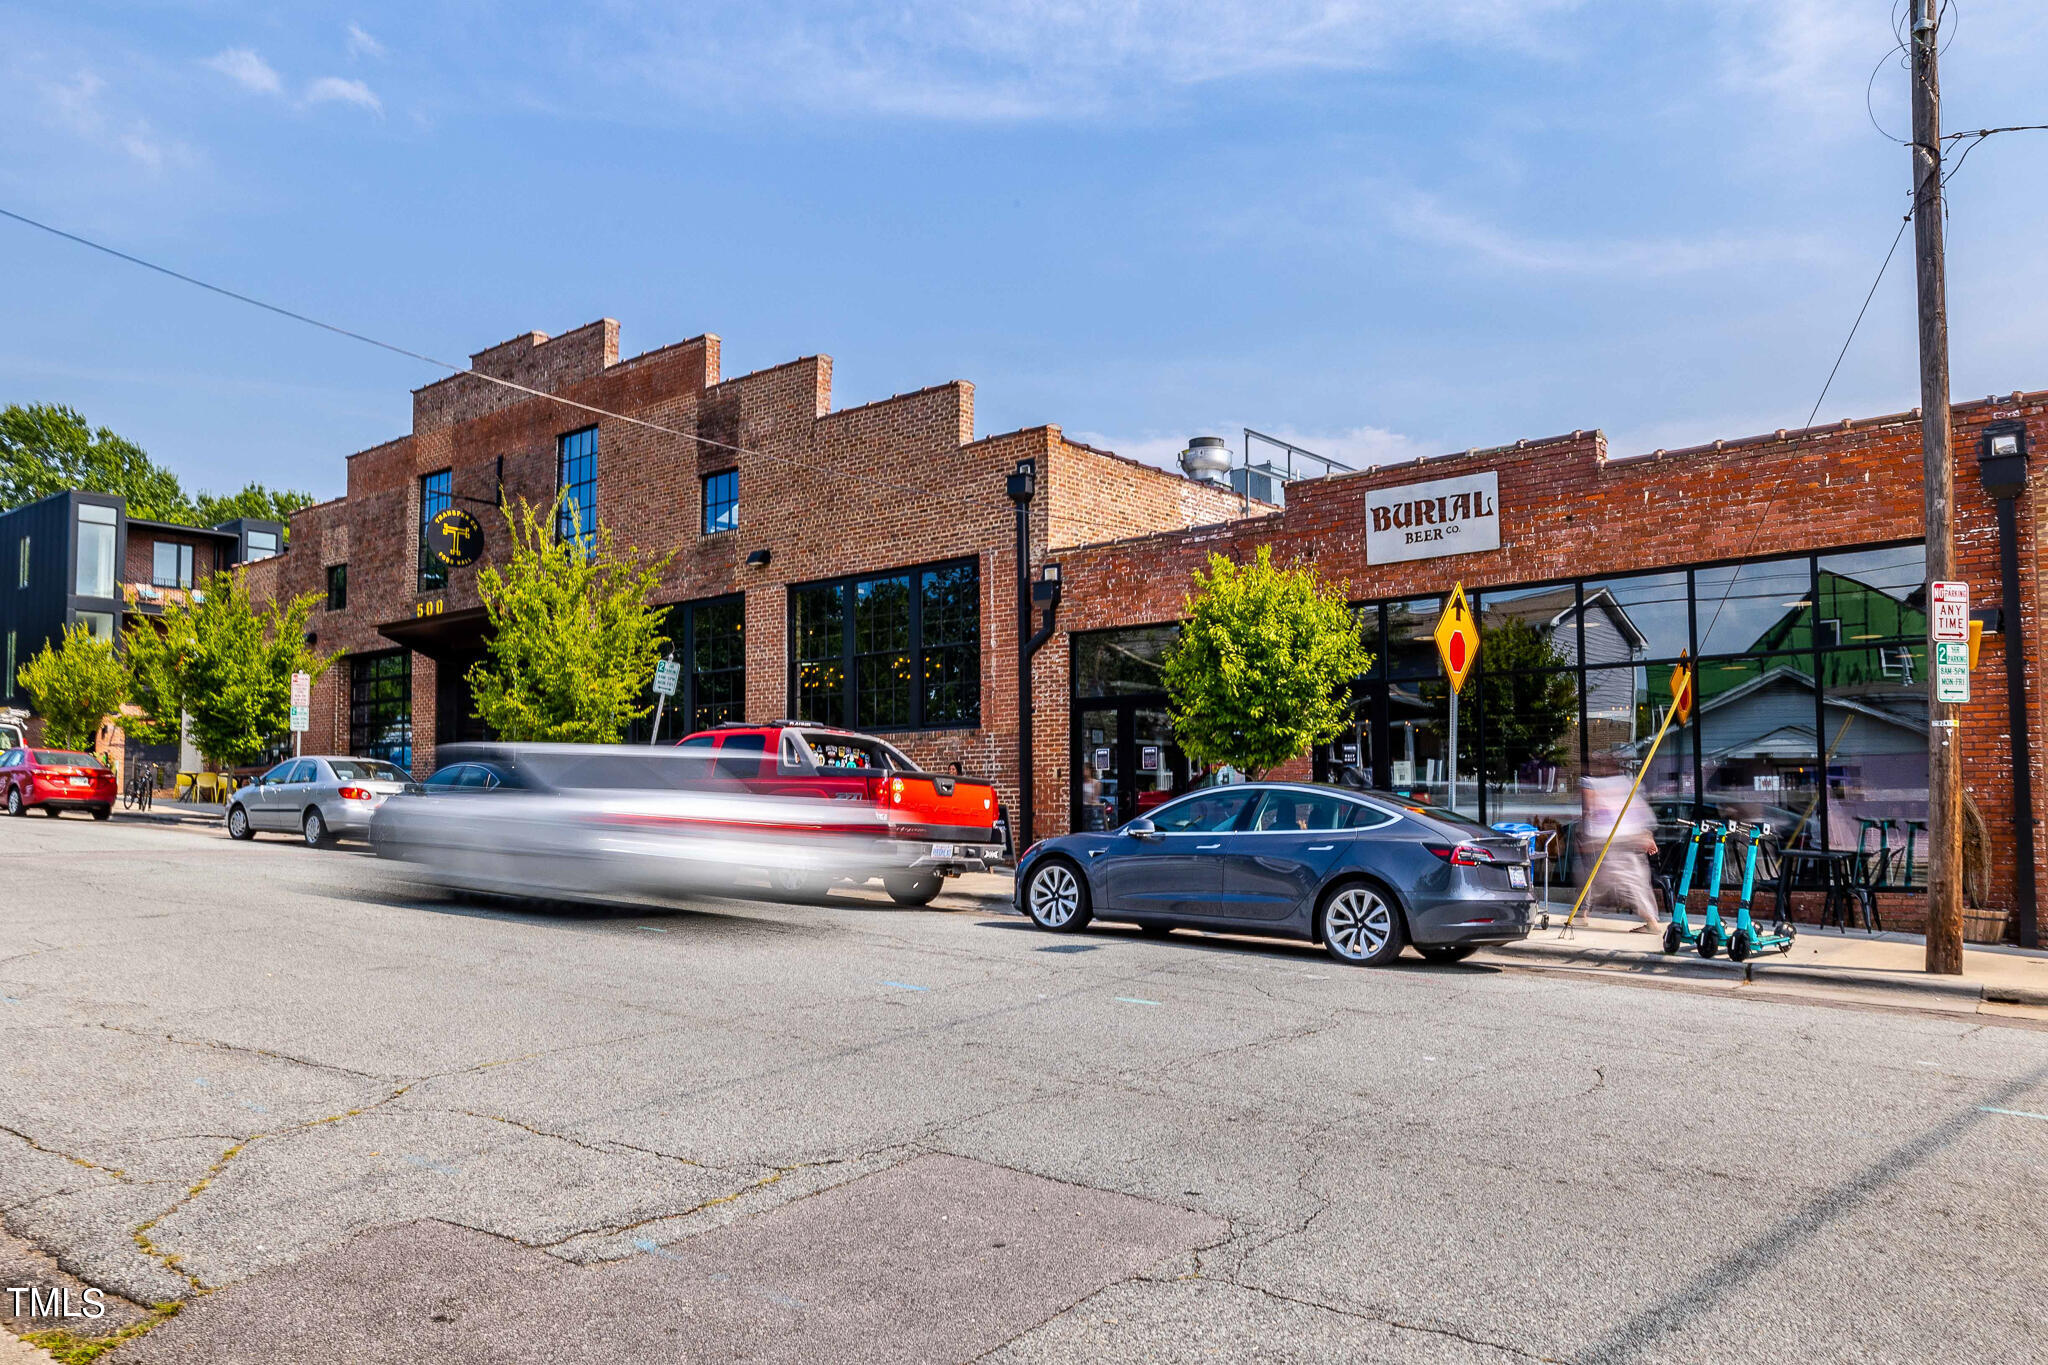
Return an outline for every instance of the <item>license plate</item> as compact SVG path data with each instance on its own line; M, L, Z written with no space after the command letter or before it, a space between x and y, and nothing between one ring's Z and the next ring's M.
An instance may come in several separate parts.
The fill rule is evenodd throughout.
M90 786L90 778L74 776L68 779L70 785L76 787Z
M931 856L938 858L950 858L955 856L955 846L950 844L933 844L931 852Z
M1518 866L1510 866L1508 870L1510 886L1516 888L1527 888L1529 884L1527 867Z

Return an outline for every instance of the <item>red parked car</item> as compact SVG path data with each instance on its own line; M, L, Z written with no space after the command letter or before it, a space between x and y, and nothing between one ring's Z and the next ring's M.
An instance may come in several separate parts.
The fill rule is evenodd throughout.
M117 794L114 772L96 756L87 753L17 746L0 755L0 796L9 815L24 816L30 807L39 807L52 818L66 809L89 810L95 820L108 820Z

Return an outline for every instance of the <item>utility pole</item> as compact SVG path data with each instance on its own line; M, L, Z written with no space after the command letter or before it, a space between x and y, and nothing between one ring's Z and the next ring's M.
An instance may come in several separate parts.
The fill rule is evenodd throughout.
M1955 567L1952 528L1952 461L1943 227L1942 170L1938 70L1938 0L1914 0L1911 38L1914 204L1925 497L1926 566L1929 583L1954 579ZM1928 758L1929 855L1925 969L1931 973L1962 973L1961 901L1961 793L1957 731L1959 706L1936 701L1930 688ZM1927 658L1935 657L1935 617L1929 588Z

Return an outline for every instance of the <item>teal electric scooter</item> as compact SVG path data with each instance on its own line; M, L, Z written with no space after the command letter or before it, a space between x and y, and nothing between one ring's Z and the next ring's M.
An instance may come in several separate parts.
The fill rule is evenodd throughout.
M1796 932L1795 927L1786 921L1777 921L1769 931L1760 930L1752 921L1751 910L1759 848L1770 829L1760 822L1751 824L1742 831L1747 840L1742 887L1733 933L1725 935L1725 943L1730 961L1740 963L1761 951L1775 951L1789 954ZM1718 912L1718 898L1721 851L1717 845L1715 860L1715 895L1709 899L1705 920L1697 935L1698 951L1703 958L1712 958L1724 943L1724 928ZM1735 832L1732 824L1726 828L1724 836Z
M1666 954L1676 954L1682 947L1702 942L1701 931L1693 928L1688 917L1688 900L1702 842L1708 839L1714 841L1710 884L1713 889L1709 905L1709 916L1718 897L1727 827L1716 821L1685 822L1691 831L1678 885L1673 898L1672 919L1665 931L1663 949Z

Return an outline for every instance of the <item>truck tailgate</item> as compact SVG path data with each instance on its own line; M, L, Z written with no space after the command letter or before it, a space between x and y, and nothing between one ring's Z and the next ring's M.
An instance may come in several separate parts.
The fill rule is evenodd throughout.
M940 839L965 842L995 842L996 803L994 787L978 779L892 771L884 785L883 802L891 824L914 827L903 831L904 837Z

